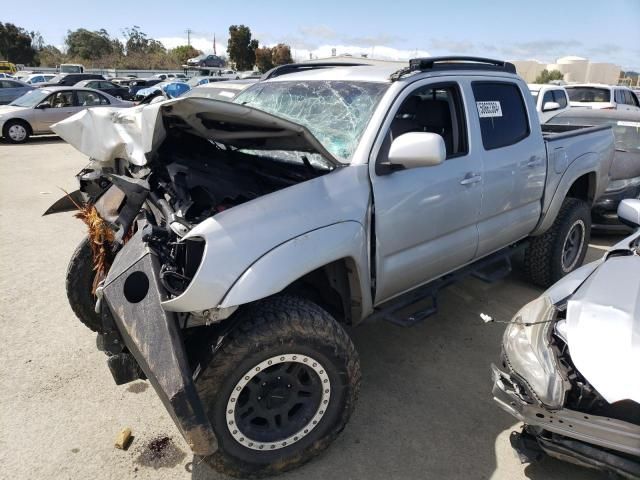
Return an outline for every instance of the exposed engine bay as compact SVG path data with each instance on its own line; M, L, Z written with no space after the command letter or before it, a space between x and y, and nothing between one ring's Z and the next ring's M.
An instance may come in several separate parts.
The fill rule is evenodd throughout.
M567 276L542 295L523 307L509 324L504 334L501 366L492 366L494 385L494 400L506 411L524 423L522 432L513 432L510 441L524 463L539 459L542 453L588 467L601 469L629 478L640 478L640 381L636 371L640 354L637 339L640 320L637 316L638 293L640 289L640 258L638 251L640 235L636 233L618 244L599 262L594 262ZM623 279L612 292L613 279Z
M278 151L264 151L233 148L177 129L171 130L157 152L154 160L144 167L116 161L112 166L99 165L98 170L90 166L78 175L85 200L95 206L98 213L117 233L110 259L136 227L135 219L144 214L147 222L144 238L160 255L162 262L160 279L167 292L174 296L179 295L188 285L198 266L203 247L201 242L191 240L182 242L176 241L199 223L224 211L262 196L329 173L334 167L322 163L319 155L306 152ZM103 237L102 232L93 232ZM96 263L106 261L94 259Z

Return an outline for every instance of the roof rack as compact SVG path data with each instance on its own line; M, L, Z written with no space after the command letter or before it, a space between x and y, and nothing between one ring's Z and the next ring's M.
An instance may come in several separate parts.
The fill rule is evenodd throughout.
M481 70L500 71L510 73L516 73L515 65L509 62L481 57L465 56L444 56L440 57L427 57L410 59L409 63L409 67L399 70L391 75L391 80L397 80L407 74L417 71L444 70Z
M327 68L340 67L363 66L367 65L366 63L346 62L317 62L313 63L309 62L310 63L295 63L278 66L271 69L261 76L261 81L277 77L283 75L307 70Z

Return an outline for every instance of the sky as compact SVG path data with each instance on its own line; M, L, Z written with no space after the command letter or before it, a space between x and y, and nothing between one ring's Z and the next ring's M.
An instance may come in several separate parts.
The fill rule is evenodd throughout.
M379 1L375 0L262 1L246 0L231 2L192 0L182 2L159 0L147 3L78 1L70 0L30 0L26 3L2 0L0 22L10 22L27 29L39 31L47 43L62 47L67 30L82 28L93 30L104 28L113 36L120 36L123 28L135 25L170 48L187 42L187 29L191 30L191 44L208 53L213 51L213 37L215 33L218 53L225 53L229 24L248 25L262 46L283 42L291 45L295 60L329 56L333 47L338 54L349 53L355 56L366 52L371 58L406 59L416 56L459 54L477 55L509 60L537 60L549 64L559 57L570 55L586 57L592 61L616 63L626 70L640 71L640 0L540 0L536 1L504 0Z

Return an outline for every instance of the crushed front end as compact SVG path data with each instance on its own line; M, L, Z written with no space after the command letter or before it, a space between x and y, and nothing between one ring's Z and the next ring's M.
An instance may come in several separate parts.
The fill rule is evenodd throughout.
M568 315L573 321L576 314L576 305L583 305L582 289L594 286L593 278L602 273L596 266L591 265L579 270L562 280L539 298L526 305L514 317L504 333L500 365L492 365L493 397L499 406L524 424L521 432L512 432L511 442L523 463L537 460L544 454L587 467L613 472L626 478L640 478L640 404L630 398L608 402L583 373L591 375L591 370L579 371L571 354L579 351L575 321L569 322ZM624 380L624 374L617 370L610 375ZM637 375L633 368L628 368L627 375ZM600 353L594 349L593 356Z

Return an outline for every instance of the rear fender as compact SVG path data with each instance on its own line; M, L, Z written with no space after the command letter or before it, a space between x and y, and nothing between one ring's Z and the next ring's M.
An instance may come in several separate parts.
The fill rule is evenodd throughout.
M366 233L361 224L354 221L347 221L320 228L294 238L276 247L254 262L238 279L224 297L220 307L225 308L246 304L278 293L306 274L337 260L349 258L357 271L349 273L352 279L356 279L362 304L360 309L362 318L372 312L372 306Z

